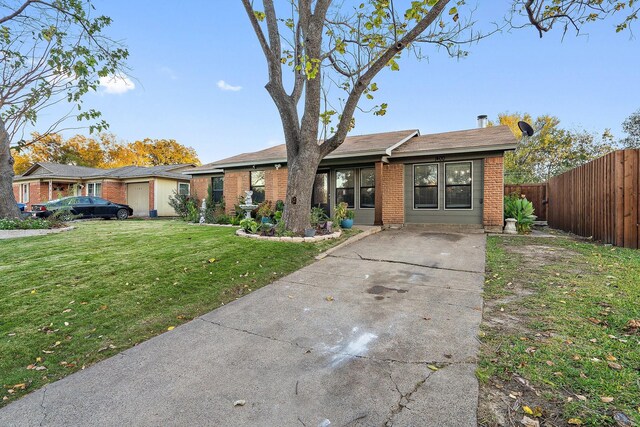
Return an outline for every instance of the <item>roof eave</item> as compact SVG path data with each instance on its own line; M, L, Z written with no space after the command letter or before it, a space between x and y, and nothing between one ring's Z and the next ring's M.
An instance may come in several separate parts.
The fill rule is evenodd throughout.
M409 157L432 155L454 154L467 153L493 152L498 151L510 151L515 150L517 144L503 144L501 145L497 145L477 147L462 147L450 149L424 150L400 153L396 153L390 156L391 159Z

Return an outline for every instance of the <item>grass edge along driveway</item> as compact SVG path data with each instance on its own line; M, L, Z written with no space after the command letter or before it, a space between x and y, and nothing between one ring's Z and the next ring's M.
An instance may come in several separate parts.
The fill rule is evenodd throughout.
M310 263L317 254L353 235L356 231L345 232L341 239L329 240L314 244L299 244L240 238L234 235L236 228L192 226L178 221L91 221L77 223L77 229L64 233L27 238L0 240L0 360L0 407L23 395L113 355L255 290Z
M618 426L632 425L628 420L640 426L640 329L634 327L640 319L640 251L614 247L582 241L561 234L555 238L542 238L495 236L487 239L487 262L485 288L485 307L481 329L481 354L477 373L481 386L479 416L479 425L519 425L525 416L543 426Z

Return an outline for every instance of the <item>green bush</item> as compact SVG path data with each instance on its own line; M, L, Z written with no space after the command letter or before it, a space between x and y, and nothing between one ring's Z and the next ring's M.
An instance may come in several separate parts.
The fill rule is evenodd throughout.
M524 197L521 197L516 194L512 194L504 198L504 210L505 218L511 218L516 219L516 227L519 233L529 232L537 216L534 215L534 211L533 204Z
M187 220L191 209L195 204L194 200L198 200L194 195L193 199L191 196L187 195L178 194L174 191L172 196L169 197L169 205L173 208L177 215L181 217L182 219Z
M47 229L52 228L50 223L47 220L39 218L28 218L24 219L0 219L0 230L19 230L42 229Z

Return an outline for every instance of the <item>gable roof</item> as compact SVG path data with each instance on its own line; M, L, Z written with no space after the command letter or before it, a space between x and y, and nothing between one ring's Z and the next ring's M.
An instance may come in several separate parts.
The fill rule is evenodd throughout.
M511 150L515 149L517 141L507 126L492 126L494 127L479 128L426 135L420 135L419 130L407 130L347 137L343 143L334 151L324 159L335 159L378 155L391 158L452 153L463 153L501 151ZM188 174L221 173L226 168L249 166L264 164L286 163L286 148L285 144L253 152L241 154L200 166L190 170Z
M328 159L372 155L390 155L392 149L420 133L415 129L364 135L350 136L334 151L324 158ZM222 168L246 166L269 163L286 163L287 157L285 143L273 147L253 152L240 154L195 168L189 171L190 174L222 172Z
M508 126L494 126L490 127L423 135L413 138L406 143L394 150L392 157L402 157L420 155L429 155L462 152L497 151L502 151L515 149L517 141L513 134Z
M160 177L183 180L190 178L179 170L182 169L193 167L193 164L183 164L165 165L145 167L143 166L128 166L110 169L95 168L47 162L37 162L28 169L24 174L14 177L14 181L21 180L25 180L33 177L54 179L59 178L81 179L104 178L122 179L144 177Z

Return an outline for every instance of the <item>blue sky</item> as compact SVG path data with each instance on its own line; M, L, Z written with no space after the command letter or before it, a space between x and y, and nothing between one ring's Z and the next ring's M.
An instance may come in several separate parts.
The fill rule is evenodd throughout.
M110 132L127 141L145 138L171 138L196 149L203 163L284 142L278 113L264 87L268 77L265 62L240 1L220 1L192 0L188 2L96 0L97 11L115 19L109 34L127 45L130 52L130 74L135 88L122 93L91 94L86 99L85 106L99 109L110 124ZM599 132L609 127L617 138L622 136L621 122L640 107L640 42L628 33L615 33L614 20L590 25L579 38L569 32L562 41L560 30L541 38L530 28L495 35L470 47L470 56L462 60L449 59L443 52L429 51L429 60L402 59L399 72L383 71L376 80L380 88L376 99L389 103L385 117L358 114L355 134L414 128L426 133L475 128L477 114L486 114L494 120L500 112L528 112L534 115L549 114L559 117L563 126ZM476 14L480 27L487 28L489 23L500 19L509 7L508 0L481 1ZM224 90L217 86L220 79L232 86L240 90Z

